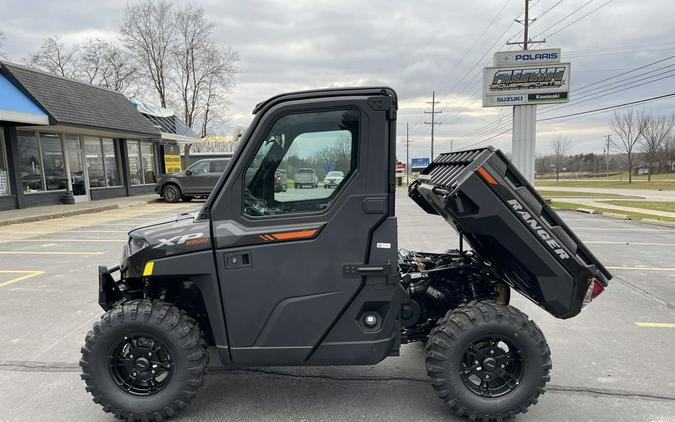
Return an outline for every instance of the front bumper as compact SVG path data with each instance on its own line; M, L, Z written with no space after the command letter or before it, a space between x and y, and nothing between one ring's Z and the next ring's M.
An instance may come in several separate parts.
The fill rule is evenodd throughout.
M104 266L98 266L98 275L99 289L98 302L101 307L106 311L112 308L114 304L122 298L122 292L119 288L117 283L111 274L120 270L119 266L109 269Z

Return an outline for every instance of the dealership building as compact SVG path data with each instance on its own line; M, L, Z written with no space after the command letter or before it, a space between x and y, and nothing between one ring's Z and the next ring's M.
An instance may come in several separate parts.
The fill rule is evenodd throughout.
M179 154L179 144L198 142L198 137L175 116L154 114L133 103L121 93L9 63L0 63L0 210L85 201L153 193L157 174L176 169L176 158Z

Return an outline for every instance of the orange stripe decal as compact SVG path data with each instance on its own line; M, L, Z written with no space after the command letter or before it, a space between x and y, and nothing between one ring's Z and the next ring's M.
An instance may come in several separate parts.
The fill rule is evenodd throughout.
M496 185L498 184L496 180L494 178L485 168L481 167L477 169L479 173L489 184Z
M277 240L285 240L296 239L311 238L317 233L317 229L310 229L308 230L303 230L297 231L272 234L272 237Z

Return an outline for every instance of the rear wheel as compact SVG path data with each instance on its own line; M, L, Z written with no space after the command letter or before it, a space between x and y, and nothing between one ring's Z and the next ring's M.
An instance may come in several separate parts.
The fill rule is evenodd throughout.
M175 203L179 201L181 196L181 192L177 185L170 184L163 187L162 192L163 197L166 202Z
M527 407L536 403L550 377L551 362L549 348L540 329L523 313L511 306L505 306L486 301L472 303L449 312L431 332L427 345L426 364L434 388L438 395L458 415L481 421L498 421L527 411Z
M145 299L127 302L108 311L87 335L80 362L82 378L86 383L86 390L92 394L94 401L102 406L104 411L114 414L118 418L133 421L149 420L158 421L174 415L187 405L203 382L208 360L208 356L203 336L196 321L185 313L169 303Z

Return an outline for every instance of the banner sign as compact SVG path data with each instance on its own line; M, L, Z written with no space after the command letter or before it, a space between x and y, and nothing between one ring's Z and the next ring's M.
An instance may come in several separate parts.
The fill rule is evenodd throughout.
M494 67L531 65L560 63L561 51L558 47L555 49L528 50L498 52L494 53Z
M415 170L418 170L423 169L429 166L430 162L430 158L424 157L426 158L412 158L411 161L411 168Z
M182 170L182 163L180 153L180 147L176 144L164 144L164 157L165 173L169 174L171 173L178 172Z
M563 103L568 101L570 81L570 63L560 63L556 64L527 66L491 67L485 68L483 74L483 107L506 106L528 104L540 104Z

